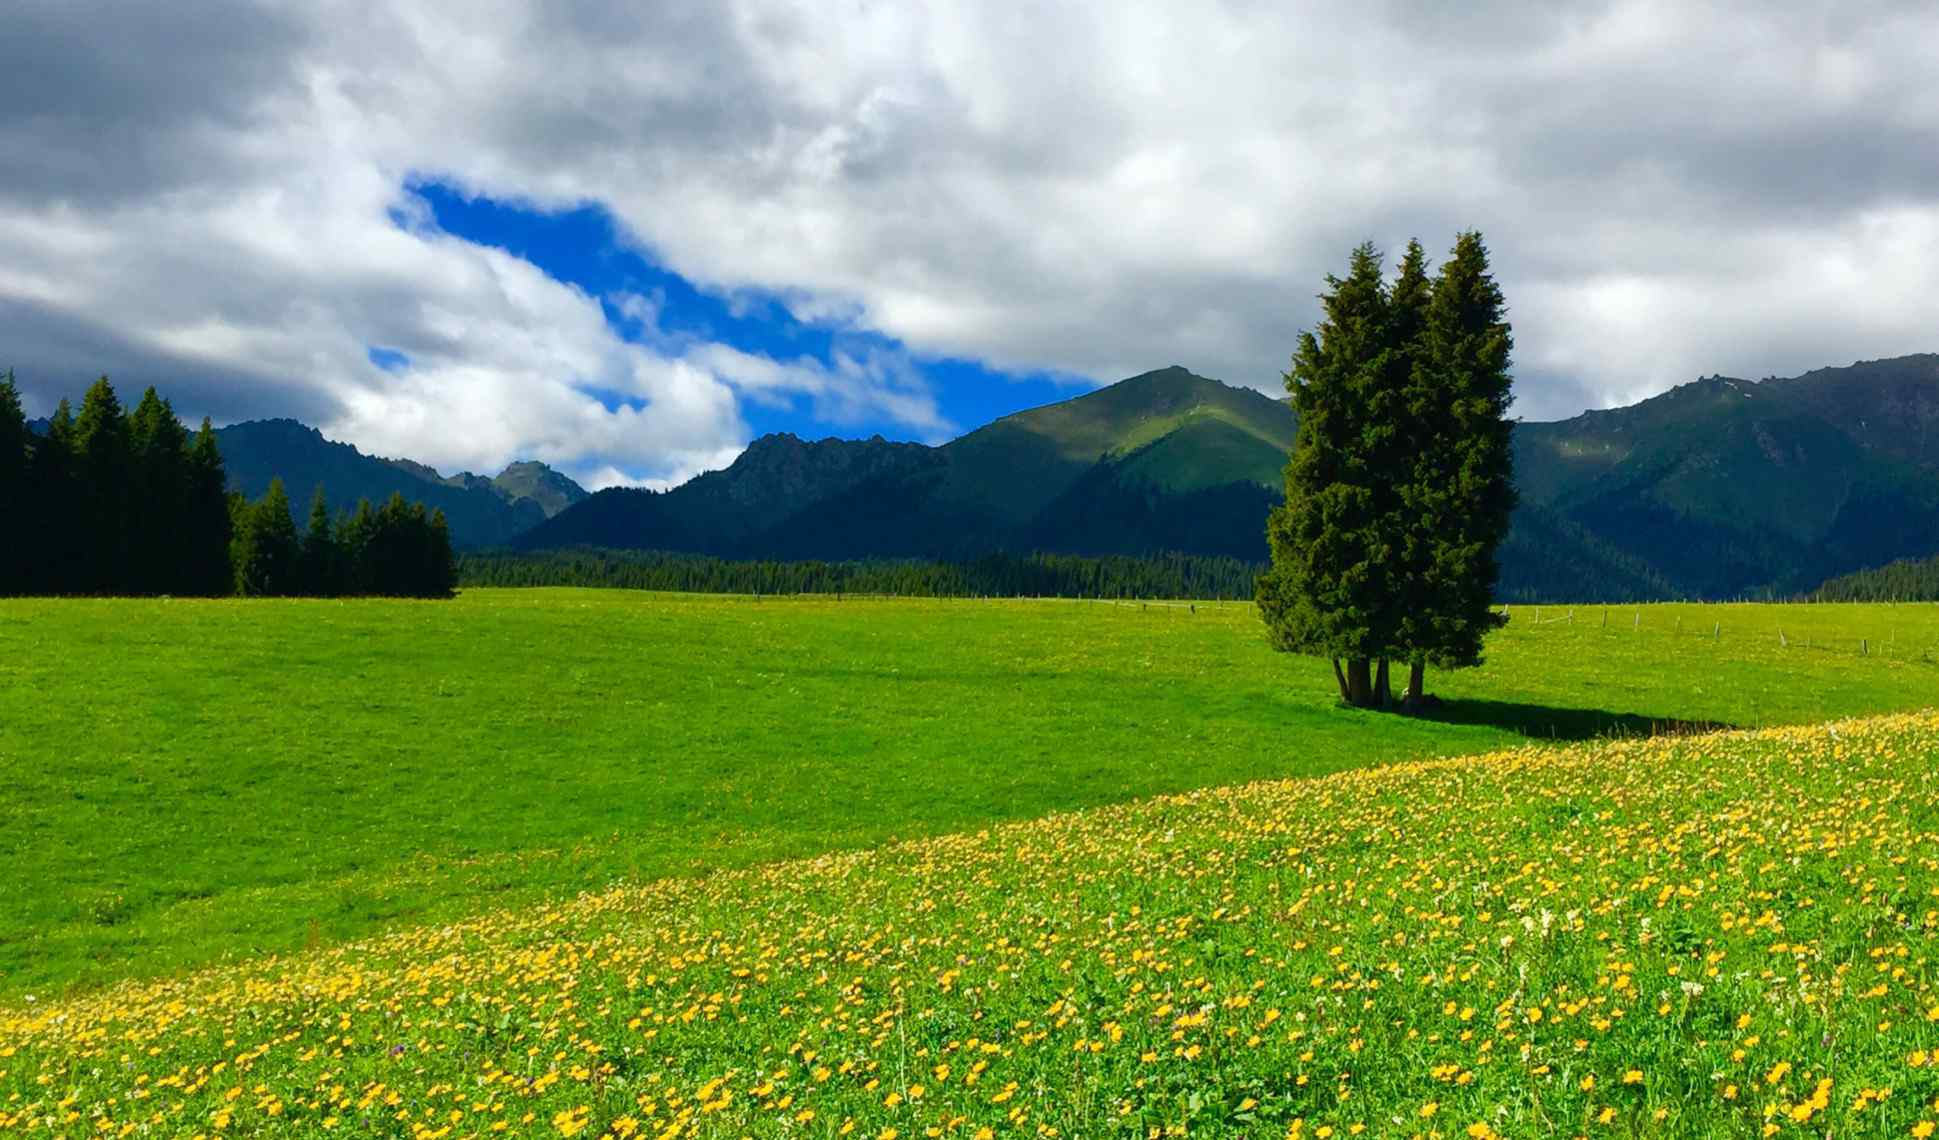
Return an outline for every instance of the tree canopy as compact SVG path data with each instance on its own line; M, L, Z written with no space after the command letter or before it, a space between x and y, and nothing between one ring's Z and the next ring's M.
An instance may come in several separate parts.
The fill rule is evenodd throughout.
M1298 436L1285 473L1285 501L1267 520L1272 566L1258 583L1257 600L1275 648L1331 658L1343 700L1362 706L1391 703L1388 661L1402 660L1412 667L1408 699L1421 700L1427 663L1453 668L1479 664L1484 635L1505 620L1490 608L1498 573L1496 557L1514 502L1508 409L1512 337L1480 234L1463 233L1446 263L1431 281L1420 243L1410 241L1391 286L1385 280L1381 254L1368 242L1353 250L1346 277L1328 276L1319 327L1301 334L1286 381L1299 417Z
M89 387L77 417L63 400L41 436L31 431L11 372L0 375L0 529L11 541L0 552L0 594L189 595L385 594L447 598L456 587L456 565L444 516L397 497L377 511L363 503L357 515L366 525L352 534L331 519L320 488L307 536L299 540L287 495L279 480L254 504L230 494L214 430L206 418L192 439L167 400L150 387L129 414L105 376Z

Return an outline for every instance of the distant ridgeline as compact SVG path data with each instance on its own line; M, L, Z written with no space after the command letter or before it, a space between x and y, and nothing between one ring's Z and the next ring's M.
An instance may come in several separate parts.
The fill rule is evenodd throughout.
M464 586L580 586L743 594L865 594L925 597L1036 597L1249 600L1262 565L1229 558L1183 555L1153 557L989 554L958 562L875 560L852 562L792 561L732 561L701 555L655 552L581 549L538 553L477 553L460 556L459 579Z
M1005 417L937 448L875 439L803 441L787 434L758 438L734 464L665 492L603 490L517 537L515 547L534 551L580 547L683 551L726 559L960 562L993 551L1139 556L1171 551L1260 563L1267 557L1263 530L1297 426L1286 403L1173 367L1141 375L1072 399ZM1927 354L1756 382L1718 378L1699 380L1633 406L1515 428L1516 478L1522 500L1501 557L1500 599L1512 602L1791 597L1841 573L1939 551L1939 357Z
M765 582L784 565L786 581L833 581L831 567L930 568L935 593L956 591L943 567L1030 563L1038 552L1115 564L1185 554L1212 566L1264 565L1264 519L1275 504L1297 421L1285 402L1171 367L1001 419L938 447L882 440L757 438L733 464L664 492L617 488L591 495L543 463L515 463L496 476L446 475L409 460L369 456L288 419L237 424L214 431L228 490L260 500L276 477L301 495L321 483L336 506L401 498L445 515L452 546L465 551L513 549L536 557L525 572L501 555L467 561L466 581L561 580L708 589L704 581ZM1798 597L1843 574L1939 554L1939 356L1923 354L1757 382L1707 377L1632 406L1515 428L1516 476L1521 501L1500 554L1499 600L1517 602ZM64 591L105 590L101 554L83 543L42 567ZM174 534L194 535L184 511L148 503L117 541L157 552L149 520L176 519ZM69 515L29 502L35 522L12 532L60 537ZM219 574L182 565L162 574L175 593ZM1018 593L1110 595L1077 578L1065 588L1019 588ZM961 580L966 594L1007 592L973 576ZM1233 569L1210 596L1225 596L1245 573ZM147 429L140 409L130 420L130 448ZM1165 571L1154 573L1151 597L1169 593Z
M11 374L0 376L0 532L11 537L0 551L0 594L73 595L374 595L450 597L457 580L445 517L394 494L380 509L362 501L355 512L333 520L319 486L308 533L299 537L281 480L273 480L256 503L230 490L216 434L206 419L193 438L151 386L133 413L127 415L105 377L89 388L77 417L64 399L52 419L28 428Z

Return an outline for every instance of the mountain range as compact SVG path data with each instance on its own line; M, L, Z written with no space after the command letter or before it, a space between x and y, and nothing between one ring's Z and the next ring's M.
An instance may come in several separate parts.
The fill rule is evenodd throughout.
M262 496L273 478L282 478L301 526L315 487L322 486L333 509L348 509L361 498L380 504L395 492L445 512L455 544L472 548L503 545L589 496L577 483L544 464L530 461L515 462L492 479L466 472L447 476L412 460L367 456L351 445L326 439L319 431L292 419L241 422L216 431L231 489L253 499Z
M1008 416L937 448L875 439L804 441L788 434L761 437L731 466L665 492L606 490L518 536L513 545L530 550L582 545L673 550L762 558L960 557L993 549L1137 554L1168 550L1264 559L1262 520L1279 495L1280 472L1297 427L1290 404L1172 367L1144 374L1066 401ZM1803 591L1838 573L1939 550L1939 355L1919 355L1758 381L1709 376L1629 407L1590 412L1559 422L1517 424L1515 440L1521 504L1503 554L1503 596L1524 600L1748 596Z
M943 445L770 434L755 440L733 464L664 492L619 488L592 494L542 463L516 462L494 477L442 474L415 461L368 456L292 420L249 421L217 432L233 488L254 498L280 474L300 512L319 483L336 506L400 493L444 510L459 546L541 550L585 545L769 559L962 558L997 550L1108 554L1180 552L1264 560L1263 517L1279 499L1281 472L1298 426L1289 402L1171 367L997 420ZM1753 596L1802 592L1837 574L1939 551L1939 355L1923 354L1756 381L1709 376L1630 406L1515 427L1519 505L1503 555L1502 597L1521 601Z

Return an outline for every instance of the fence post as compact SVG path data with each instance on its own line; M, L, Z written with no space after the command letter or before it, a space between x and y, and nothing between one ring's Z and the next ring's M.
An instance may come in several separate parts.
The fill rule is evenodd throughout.
M1635 611L1632 625L1633 631L1640 630L1640 607Z
M1720 640L1720 621L1713 626L1713 641Z

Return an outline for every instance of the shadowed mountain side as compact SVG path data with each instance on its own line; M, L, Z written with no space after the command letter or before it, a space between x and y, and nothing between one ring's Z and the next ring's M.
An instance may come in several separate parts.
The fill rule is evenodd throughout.
M688 551L746 558L958 558L996 550L1126 555L1170 551L1265 560L1263 528L1297 424L1287 403L1173 368L1141 375L1071 400L1009 416L943 446L765 436L733 465L657 497L613 491L571 509L519 539L526 550L576 545ZM1939 357L1917 357L1819 371L1787 381L1699 380L1630 407L1516 427L1517 477L1523 500L1503 551L1500 595L1506 600L1629 600L1792 593L1842 572L1939 549L1939 477L1917 464L1939 454L1927 428L1939 396Z
M1711 597L1792 592L1853 569L1939 548L1939 479L1929 464L1939 445L1931 442L1932 401L1939 400L1939 357L1924 356L1817 371L1795 379L1754 382L1716 377L1687 384L1631 407L1587 413L1560 423L1522 424L1517 429L1517 478L1525 503L1543 505L1642 564L1683 593ZM1883 428L1881 418L1901 421Z
M1001 419L940 447L901 442L762 436L731 465L663 493L617 489L591 496L541 463L515 463L493 480L466 473L446 477L412 460L373 458L287 419L234 425L218 433L234 488L256 497L280 474L299 512L319 482L338 507L399 492L446 511L456 544L539 550L581 546L700 553L729 558L932 558L956 560L992 551L1135 554L1169 551L1264 560L1263 519L1276 498L1297 422L1289 403L1172 367ZM1632 406L1515 428L1517 478L1523 500L1502 553L1501 597L1511 601L1787 596L1839 574L1939 552L1939 355L1917 355L1756 382L1718 377L1703 378Z

